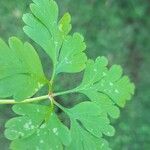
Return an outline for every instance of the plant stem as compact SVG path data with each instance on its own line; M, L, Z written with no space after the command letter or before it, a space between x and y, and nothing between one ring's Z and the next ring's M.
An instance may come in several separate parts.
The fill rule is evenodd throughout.
M48 95L48 97L50 101L50 107L49 105L50 108L46 114L45 118L45 122L49 122L48 121L50 117L50 116L54 110L54 102L53 97L52 99L50 95Z
M64 107L55 100L53 96L49 95L49 99L50 99L52 105L54 104L66 113L68 113L67 108ZM53 107L54 107L55 106L53 106Z
M58 101L53 100L54 104L66 113L68 114L67 108L64 107L57 102Z
M32 98L30 98L20 102L16 102L15 100L11 99L6 99L0 100L0 104L18 104L29 103L41 101L49 98L49 95L45 95L43 96ZM53 93L51 98L54 97L66 94L73 93L78 91L76 87L75 89L70 90L56 93Z
M0 100L0 104L17 104L30 103L44 100L48 98L48 95L46 95L42 96L33 98L30 98L20 102L16 102L16 101L12 99L11 101L11 99L7 100L8 99L4 100L6 99L3 100Z

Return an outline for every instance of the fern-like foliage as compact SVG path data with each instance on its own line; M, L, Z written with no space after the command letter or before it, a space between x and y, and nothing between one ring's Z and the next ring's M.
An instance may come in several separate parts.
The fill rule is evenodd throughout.
M19 101L32 96L47 82L43 72L41 63L39 58L36 52L32 46L28 43L27 42L23 44L18 38L14 37L13 37L9 39L9 48L8 45L2 40L0 40L0 97L3 98L13 96L16 101Z
M25 23L24 32L44 50L52 61L53 65L53 73L50 81L45 77L39 57L33 47L28 43L22 43L18 38L14 37L9 39L9 46L2 40L0 40L0 98L6 98L12 96L16 103L12 108L13 110L18 116L11 119L6 123L6 127L5 134L6 138L12 141L10 147L13 150L94 150L109 150L110 148L108 143L104 137L107 136L113 136L115 132L114 128L110 125L110 117L115 119L119 117L120 112L118 107L124 107L127 100L130 100L132 95L134 94L134 84L130 82L128 77L122 75L122 68L116 64L109 68L108 67L108 60L104 57L98 57L95 61L88 59L85 53L86 46L82 35L78 33L69 34L72 27L70 23L71 18L68 12L58 21L58 6L54 0L33 0L33 2L30 6L31 12L24 15L23 20ZM53 86L53 81L58 74L62 72L71 73L75 73L81 71L85 69L82 82L79 86L72 90L56 93L50 87L46 98L50 100L50 105L34 104L24 104L27 102L33 102L32 99L26 99L32 97L43 85ZM81 93L87 96L87 100L76 105L72 108L66 108L55 101L55 96L69 93ZM68 127L61 122L55 111L54 106L58 107L63 110L70 119L70 126ZM37 102L41 98L42 100L43 96L37 98ZM34 99L36 102L36 97Z

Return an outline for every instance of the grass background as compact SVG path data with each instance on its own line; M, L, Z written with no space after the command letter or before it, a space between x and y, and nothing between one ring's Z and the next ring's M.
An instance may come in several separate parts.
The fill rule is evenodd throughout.
M89 57L94 59L98 56L106 56L109 60L110 64L121 64L124 69L124 73L129 75L136 86L136 91L132 101L128 102L125 109L121 110L121 115L119 120L113 121L113 124L116 129L116 135L112 138L108 139L113 150L149 150L150 148L150 97L150 66L150 24L150 4L149 0L83 0L57 0L60 10L60 15L67 11L69 11L72 17L73 30L72 32L76 31L81 33L84 35L87 46L87 54ZM32 41L23 33L22 29L23 25L22 14L29 11L29 4L32 0L0 0L0 37L7 41L10 36L17 36L24 40ZM10 109L10 106L0 106L0 149L4 150L8 150L9 145L9 141L5 139L3 134L4 130L4 123L14 115ZM77 85L81 78L82 73L77 75L61 74L56 80L56 90L67 89ZM50 63L46 55L38 46L33 43L40 55L46 73L48 76L51 72ZM80 101L84 97L81 95L70 95L64 97L64 104L70 106ZM68 82L69 79L72 82Z

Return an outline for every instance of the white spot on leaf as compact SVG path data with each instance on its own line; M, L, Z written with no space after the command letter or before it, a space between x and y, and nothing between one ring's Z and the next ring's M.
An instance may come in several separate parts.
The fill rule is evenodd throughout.
M103 76L106 76L106 74L107 73L103 72Z
M97 72L97 69L94 69L94 72Z
M40 130L38 128L37 132L37 136L40 136Z
M66 56L65 59L64 59L66 64L71 64L71 60L70 62Z
M111 86L113 86L113 83L111 82L108 84Z
M53 130L52 130L55 135L58 135L58 129L57 128L53 128Z
M103 142L101 145L101 148L103 148L105 144Z
M120 92L116 89L115 88L115 93L119 93Z
M38 147L36 147L36 150L40 150L40 148Z
M59 148L57 144L56 147L57 150Z
M45 142L42 140L40 140L41 145L43 143Z
M55 45L58 45L58 42L55 42Z
M35 127L36 126L32 125L32 121L30 120L29 122L25 123L23 127L27 130L34 129Z
M23 127L26 129L29 129L29 123L25 123Z
M46 124L42 124L40 128L45 128L46 126Z
M35 91L36 92L40 89L36 88Z

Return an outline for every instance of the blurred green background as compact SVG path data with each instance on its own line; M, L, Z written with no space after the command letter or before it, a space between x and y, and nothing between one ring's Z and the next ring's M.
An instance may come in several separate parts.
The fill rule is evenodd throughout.
M72 17L73 31L78 31L84 35L87 46L87 53L89 57L94 59L99 56L105 55L109 60L110 64L121 64L124 69L124 73L129 75L136 86L136 91L132 101L128 102L125 109L121 110L121 115L119 120L112 121L116 129L116 135L112 138L108 139L113 150L150 150L150 78L150 35L150 0L75 0L57 0L60 8L60 15L67 11L70 11ZM11 36L17 36L24 40L27 40L33 43L37 49L43 62L44 69L48 76L51 72L51 67L48 59L44 52L23 33L22 29L23 25L22 14L29 11L29 4L32 0L0 0L0 37L6 40ZM14 115L9 106L0 106L0 150L8 150L9 141L5 139L3 134L5 121ZM82 73L75 75L61 74L56 81L57 86L54 88L57 90L67 89L76 86L81 79ZM82 95L71 95L63 97L65 99L64 104L70 106L77 102L81 101L83 97Z

